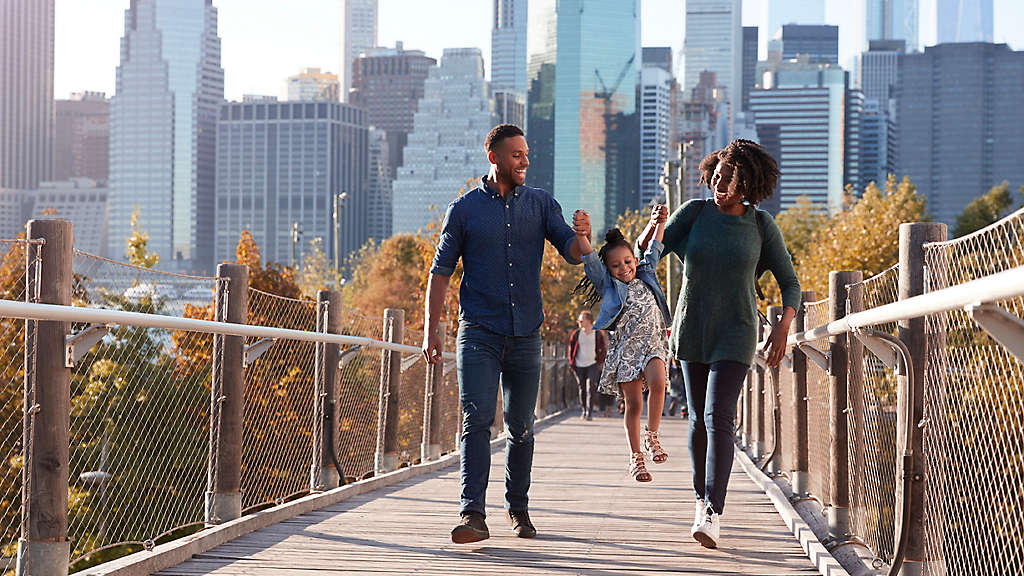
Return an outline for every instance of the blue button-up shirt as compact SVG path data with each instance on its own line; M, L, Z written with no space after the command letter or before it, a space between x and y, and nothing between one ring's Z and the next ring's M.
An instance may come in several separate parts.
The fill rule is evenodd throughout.
M565 221L559 204L548 191L519 185L504 198L485 182L482 187L477 187L454 201L448 206L430 273L447 276L452 274L460 257L463 261L463 275L460 291L460 319L477 323L495 332L508 336L526 336L537 330L543 321L540 284L540 275L545 239L553 244L568 263L579 264L571 255L570 249L575 236L573 229Z

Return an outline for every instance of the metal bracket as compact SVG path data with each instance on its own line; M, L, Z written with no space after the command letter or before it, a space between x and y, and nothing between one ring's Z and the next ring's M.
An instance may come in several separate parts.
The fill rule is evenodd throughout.
M89 326L80 332L65 336L65 367L69 368L73 368L75 364L109 333L110 326L105 325L95 324Z
M412 354L403 358L401 365L401 372L404 373L414 365L420 360L424 358L422 353L415 353L417 354Z
M793 367L792 358L792 353L787 353L789 354L784 355L781 361L782 366L784 366L788 370L792 371Z
M338 351L338 366L339 370L343 369L345 365L355 358L356 354L362 349L362 345L354 345Z
M995 340L1019 360L1024 362L1024 320L1012 314L995 304L975 304L964 308L973 320Z
M265 352L271 348L277 340L273 338L262 338L257 341L244 347L243 354L243 367L247 368Z
M831 374L831 351L823 351L809 343L805 342L798 343L798 347L802 350L806 356L823 370L830 374Z
M444 362L443 375L446 376L457 366L457 362L453 360L448 360Z
M897 369L899 361L896 351L890 343L867 330L859 329L854 331L854 336L868 349L884 363L889 369Z

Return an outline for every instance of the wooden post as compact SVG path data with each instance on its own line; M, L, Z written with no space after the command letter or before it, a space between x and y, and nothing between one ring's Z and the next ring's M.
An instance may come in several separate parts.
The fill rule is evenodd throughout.
M908 424L912 424L911 448L913 453L913 481L910 494L911 504L910 518L904 518L902 513L904 498L902 490L898 487L896 494L896 528L909 521L908 533L904 563L900 573L904 575L916 575L922 572L924 557L924 513L925 465L922 447L922 429L915 424L924 419L924 378L928 348L926 337L925 318L921 317L899 323L899 337L908 347L917 381L911 389L904 373L899 376L897 446L902 450L905 441ZM906 223L899 226L899 270L898 285L900 301L925 293L925 262L923 244L930 242L947 240L946 224L941 223ZM898 458L897 486L901 485L903 476L908 473Z
M807 356L797 347L793 348L793 376L792 385L793 419L792 474L792 489L794 496L798 498L809 493L809 479L808 472L809 468L807 394ZM802 301L790 333L799 333L806 329L805 322L806 316L805 303L816 301L816 295L814 291L803 291L802 296Z
M400 401L402 354L383 349L382 356L378 409L378 438L376 454L376 472L388 472L397 469L399 464L398 428ZM402 343L404 334L404 310L388 308L384 311L383 333L382 340L394 343Z
M762 457L765 453L765 390L765 372L758 365L752 366L753 374L752 382L753 386L752 397L752 412L753 444L752 451L755 459ZM763 341L763 324L759 323L757 330L757 342Z
M839 541L846 541L850 534L849 511L849 455L847 409L848 391L848 333L830 338L829 403L830 452L831 466L830 482L831 504L828 510L829 536ZM846 316L847 285L862 281L862 273L858 271L832 271L829 275L829 292L830 322Z
M17 576L67 574L69 561L68 514L70 416L70 369L65 366L65 339L70 331L70 323L57 321L26 321L24 368L24 418L22 512L21 535L18 545ZM73 225L66 220L30 220L27 224L27 239L45 241L43 245L26 244L26 301L47 304L72 305ZM35 258L38 250L41 262L37 270Z
M314 410L315 431L312 458L310 485L310 491L324 491L336 488L341 484L341 476L334 464L334 445L337 428L337 414L336 407L339 390L338 345L318 342L315 347L315 381ZM341 332L341 295L340 291L318 290L317 295L317 332L337 334Z
M443 421L443 412L437 402L442 392L444 373L444 362L443 357L447 332L447 323L439 322L437 329L442 336L440 340L439 350L442 360L436 364L426 366L426 378L424 394L424 404L423 433L421 445L421 461L426 462L441 456L441 443L440 432Z
M781 411L779 404L781 397L779 386L781 381L780 365L770 369L765 399L766 411L771 414L771 421L773 457L766 471L773 475L782 473L781 460L784 448L782 433ZM772 330L780 322L783 311L783 306L769 306L767 316L771 323Z
M219 524L241 517L241 465L242 459L244 388L245 375L243 365L244 338L239 336L214 335L214 341L210 415L210 447L208 471L208 490L206 495L205 520L208 524ZM248 311L248 266L236 264L219 264L217 271L218 282L215 303L215 320L222 322L246 324Z
M538 391L535 409L535 418L538 419L545 417L547 415L546 390L549 384L547 354L548 350L546 344L542 342L541 353L541 362L540 379L538 385Z
M742 424L741 442L743 447L753 456L754 447L753 440L752 409L754 381L754 371L752 367L747 372L744 380L741 398ZM699 412L696 416L692 414L688 417L703 417L703 411L704 407L697 406Z

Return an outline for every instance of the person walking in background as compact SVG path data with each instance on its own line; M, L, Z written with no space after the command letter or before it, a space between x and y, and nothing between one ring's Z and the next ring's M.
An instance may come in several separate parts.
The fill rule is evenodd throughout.
M595 327L612 331L608 353L599 386L600 391L621 395L625 403L624 425L630 450L629 472L636 481L649 482L653 478L646 468L644 451L654 463L664 463L669 455L660 445L659 428L664 401L669 353L666 329L671 317L655 272L662 248L661 239L668 213L663 205L656 205L652 211L651 218L644 235L648 237L653 229L653 239L642 260L637 263L632 247L617 228L609 229L599 253L590 246L589 237L581 237L585 276L572 292L585 294L584 306L591 306L600 300L601 304ZM648 423L644 428L641 446L640 428L644 389L649 390Z
M455 199L447 208L428 281L422 352L428 363L435 364L441 361L438 325L450 278L460 258L464 267L460 291L460 314L456 350L460 400L464 416L460 447L461 488L460 523L450 532L453 543L476 542L490 537L485 520L485 497L490 469L490 431L495 415L500 378L506 428L505 509L514 534L525 539L537 534L528 512L528 498L534 449L534 415L541 370L541 346L540 327L543 320L540 277L545 241L550 242L569 264L580 264L582 252L581 234L590 235L589 215L579 209L574 215L574 229L565 222L560 205L549 192L524 185L530 152L522 129L505 123L492 129L484 142L491 168L480 186Z
M603 331L595 330L593 325L594 321L593 315L589 310L585 310L580 313L577 322L579 327L570 334L570 360L579 390L579 400L581 407L581 419L591 420L594 406L599 400L597 391L598 381L607 351L607 345Z
M746 374L755 354L758 316L754 284L755 274L770 269L780 287L785 311L764 346L769 366L776 366L784 354L790 325L800 301L801 289L782 235L771 214L755 208L758 203L772 194L780 174L776 162L761 146L749 140L739 139L705 157L700 164L701 181L713 191L713 200L692 200L682 205L669 219L663 237L665 253L675 253L683 262L683 275L670 339L673 355L681 360L690 416L689 441L696 505L691 534L704 547L716 547L720 537L720 527L734 455L734 425L737 401Z

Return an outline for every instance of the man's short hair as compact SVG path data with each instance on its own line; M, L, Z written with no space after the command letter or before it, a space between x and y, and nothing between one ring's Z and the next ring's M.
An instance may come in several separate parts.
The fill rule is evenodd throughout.
M525 136L523 130L515 124L501 124L493 128L488 134L485 140L485 150L488 152L492 151L502 140L517 136Z
M582 310L579 315L580 317L589 319L592 323L594 321L594 317L592 311L590 310Z

